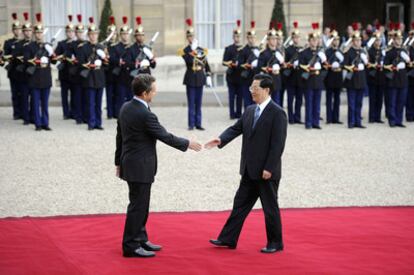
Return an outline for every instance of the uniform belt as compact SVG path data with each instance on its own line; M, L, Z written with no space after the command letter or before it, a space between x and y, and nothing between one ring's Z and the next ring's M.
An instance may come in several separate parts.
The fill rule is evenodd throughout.
M203 67L201 66L195 66L197 67L193 68L193 71L199 71L203 70Z
M320 71L318 70L314 71L311 71L311 75L319 75L320 73Z
M47 63L44 64L42 63L38 65L40 68L45 68L49 67L49 64Z

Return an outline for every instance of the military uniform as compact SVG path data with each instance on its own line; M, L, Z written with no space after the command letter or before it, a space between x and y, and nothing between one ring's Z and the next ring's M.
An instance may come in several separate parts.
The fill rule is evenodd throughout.
M299 66L299 54L302 48L297 45L292 44L286 48L285 53L285 68L283 71L283 75L282 82L285 81L285 85L287 90L287 98L288 118L290 124L297 123L301 123L301 110L303 99L303 92L300 86L301 76L301 72ZM297 35L298 37L299 34L297 22L294 22L294 29L292 32L292 37Z
M27 65L26 72L28 76L28 85L30 89L33 100L34 122L37 130L50 130L49 125L48 102L49 101L50 89L52 85L51 64L51 58L53 54L53 50L52 45L45 43L42 41L32 41L25 49L24 56L24 60ZM38 23L34 27L35 34L39 32L43 33L44 29L41 23L41 16L38 12L36 16Z
M211 70L207 58L208 50L205 48L198 47L198 42L194 39L192 43L183 48L178 51L178 55L184 59L186 67L186 71L184 76L183 83L186 87L187 100L188 106L188 124L189 130L193 130L195 126L198 130L205 130L202 126L202 113L201 106L202 108L203 86L206 85L211 85ZM192 26L192 19L185 19L188 26L186 33L187 38L194 37L194 30Z
M321 74L323 63L326 63L326 57L322 50L316 47L312 48L309 47L300 52L299 57L299 65L301 69L301 88L303 89L305 96L305 125L306 129L316 128L317 129L321 129L320 124L320 114L321 92L324 87L323 80ZM312 24L313 30L309 35L309 39L320 39L319 24L315 23Z
M284 63L284 56L282 52L276 47L272 49L269 43L266 48L260 52L258 59L257 73L263 73L267 74L272 77L273 83L273 90L271 94L272 100L280 106L282 106L282 100L281 96L282 88L282 83L281 70ZM267 38L277 38L282 33L278 33L273 27L273 24L271 23L270 29L267 33Z
M368 50L369 62L367 66L368 70L368 74L369 100L369 123L384 123L381 119L381 113L384 99L384 95L386 91L386 79L385 74L383 68L384 63L385 51L381 49L381 47L375 48L377 47L373 46Z
M73 100L74 87L73 83L69 74L69 65L65 58L68 54L71 44L73 41L70 37L58 42L55 51L55 55L52 59L52 62L55 63L59 61L61 63L57 66L58 72L59 70L58 76L60 84L61 90L61 99L63 114L64 119L68 119L73 117L73 112L72 108L73 104L72 100ZM69 23L65 28L66 31L74 31L74 26L72 23L72 15L68 15Z
M22 102L22 94L19 76L21 76L16 70L16 66L20 63L16 58L16 47L20 40L18 36L16 36L5 41L3 51L3 62L9 62L6 66L7 73L10 83L11 94L11 98L13 109L13 119L19 119L23 118L23 112L21 104ZM17 22L17 15L13 12L13 17L14 21L12 24L12 29L13 31L22 29L22 26L18 20Z
M240 51L242 47L234 43L225 48L223 58L223 65L227 67L226 74L226 80L228 88L229 100L229 107L230 119L240 118L242 110L242 93L240 79L241 75L241 71L238 65L238 58ZM238 35L239 37L241 32L240 27L240 20L237 20L237 28L233 31L233 35Z
M408 54L405 50L401 48L394 47L387 52L384 61L384 68L386 72L388 91L388 106L389 110L388 117L389 125L392 127L398 126L400 127L404 127L403 122L403 114L407 99L408 79L406 67L409 61L405 60L401 56L403 51L408 57Z
M111 56L110 60L114 59L111 63L117 61L119 65L119 74L116 78L116 95L115 112L115 116L117 117L122 106L125 102L132 99L133 94L130 86L132 78L130 75L130 69L125 62L128 51L129 45L119 42L115 47L114 56Z
M102 102L103 90L105 86L105 72L103 67L108 61L104 46L100 44L93 44L88 41L80 48L78 60L82 69L80 73L81 77L81 84L87 96L87 103L89 116L88 117L88 130L98 129L102 131ZM91 17L90 19L90 24L88 27L88 33L95 32L99 32Z
M348 127L352 128L356 127L361 128L363 127L361 123L361 114L363 102L364 92L367 85L366 78L365 65L360 55L364 53L361 48L357 49L357 48L352 47L346 52L344 62L344 66L347 72L345 82L345 87L347 88L348 110Z
M340 115L340 98L341 90L343 86L342 65L343 65L344 57L342 53L338 48L330 47L325 52L327 59L327 69L328 71L324 82L326 90L326 122L331 123L342 124L339 119ZM335 39L340 39L336 31L332 31L332 37Z
M112 37L109 41L105 43L106 50L109 56L109 61L108 66L104 66L105 74L105 81L106 85L105 86L106 97L107 119L111 119L117 116L115 115L116 107L116 85L115 78L113 74L114 68L118 65L118 61L114 58L115 54L115 48L117 44L116 39L117 38L115 20L114 16L110 16L109 21L110 19L110 23L107 29L107 34L108 36L113 33Z
M408 73L407 72L408 78L408 88L407 94L406 115L406 121L409 122L414 122L414 70L413 66L414 54L414 45L412 45L408 47L409 56L411 60L407 67ZM412 23L410 32L410 38L414 37L414 23Z

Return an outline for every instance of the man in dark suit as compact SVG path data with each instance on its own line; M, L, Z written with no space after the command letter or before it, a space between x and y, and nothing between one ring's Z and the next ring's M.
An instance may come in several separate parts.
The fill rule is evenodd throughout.
M204 146L208 149L216 146L222 148L238 136L243 135L240 173L242 177L239 188L234 199L233 210L217 240L210 240L211 244L235 249L245 219L259 198L262 204L265 216L267 239L267 245L260 251L264 253L272 253L283 250L282 230L277 195L281 173L281 159L285 144L287 128L287 117L282 108L272 101L270 95L273 90L272 78L268 75L260 74L254 77L250 90L255 104L248 107L241 119L222 133L219 138L215 138Z
M128 182L129 190L129 198L130 202L128 206L122 246L124 257L150 257L155 256L154 251L159 251L162 247L149 242L145 226L148 218L151 186L154 181L154 177L157 170L157 164L156 141L159 140L170 146L182 151L189 149L196 151L200 151L203 147L199 143L182 138L177 137L167 132L166 130L159 122L156 115L152 113L148 105L156 93L156 89L155 78L148 74L140 74L132 81L132 89L135 95L133 99L123 105L120 112L118 122L116 141L115 163L117 170L117 176Z

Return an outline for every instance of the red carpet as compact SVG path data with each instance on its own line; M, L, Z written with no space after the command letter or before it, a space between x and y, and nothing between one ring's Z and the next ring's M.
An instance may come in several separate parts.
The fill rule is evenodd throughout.
M237 250L214 248L208 243L208 239L216 237L229 212L193 213L151 213L148 228L152 242L164 245L164 250L151 259L126 259L121 256L120 244L125 215L108 215L42 218L0 219L0 274L153 274L157 273L214 274L400 274L414 274L414 207L394 207L390 208L342 208L320 209L294 209L282 210L285 242L285 252L265 256L258 251L265 243L264 217L261 211L253 211L246 221Z

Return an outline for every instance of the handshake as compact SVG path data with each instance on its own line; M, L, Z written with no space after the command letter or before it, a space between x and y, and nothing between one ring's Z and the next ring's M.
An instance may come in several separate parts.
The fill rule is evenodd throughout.
M205 149L211 149L221 144L221 142L220 138L215 138L203 145L200 143L194 140L190 140L189 144L188 149L198 152L202 150L204 146Z

